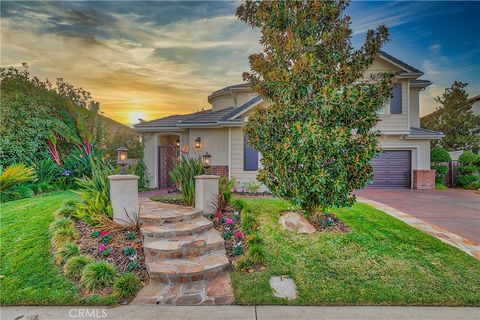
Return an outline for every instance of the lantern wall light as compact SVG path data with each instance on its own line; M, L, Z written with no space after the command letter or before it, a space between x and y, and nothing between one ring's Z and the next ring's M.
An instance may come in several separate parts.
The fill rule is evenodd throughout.
M175 144L178 148L180 145L180 140L176 140Z
M122 175L127 174L126 169L127 168L125 168L128 163L128 149L124 147L121 147L116 150L117 152L117 163L121 168L120 174Z
M198 136L196 140L195 138L194 145L196 149L201 148L201 138L199 137Z
M211 165L211 156L207 151L202 157L202 165L203 165L205 169L209 169Z

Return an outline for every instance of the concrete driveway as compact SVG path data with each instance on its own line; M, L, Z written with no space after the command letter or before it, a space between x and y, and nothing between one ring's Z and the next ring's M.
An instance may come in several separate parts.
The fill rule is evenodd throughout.
M441 190L388 189L367 188L354 193L357 195L384 204L409 214L417 218L444 229L472 241L476 244L480 244L480 193L474 191L457 189Z

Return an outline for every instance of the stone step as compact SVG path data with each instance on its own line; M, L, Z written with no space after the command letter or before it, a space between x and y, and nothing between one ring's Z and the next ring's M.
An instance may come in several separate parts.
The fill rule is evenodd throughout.
M185 207L181 206L171 206L173 205L163 206L164 205L155 207L144 211L140 216L140 221L142 224L153 225L159 225L176 223L181 222L190 221L198 217L202 216L202 211L194 208Z
M132 304L147 304L170 305L225 305L230 304L234 301L233 290L232 290L230 274L225 272L214 278L186 283L170 284L152 281L138 293Z
M154 262L146 262L147 269L150 275L150 279L153 280L168 283L184 283L209 279L216 277L229 268L229 261L225 254L225 250L218 250L211 253L205 254L195 257L187 257L180 259L158 259Z
M144 249L147 260L147 262L154 262L159 259L188 257L202 254L217 250L224 249L224 240L214 228L196 234L174 238L157 240L144 245Z
M141 230L142 236L145 244L162 239L186 236L202 232L212 228L213 225L211 221L202 216L193 219L189 221L160 225L142 225Z

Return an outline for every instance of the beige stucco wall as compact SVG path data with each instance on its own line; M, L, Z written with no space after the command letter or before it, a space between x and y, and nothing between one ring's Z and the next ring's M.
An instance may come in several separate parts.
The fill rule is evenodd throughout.
M256 181L257 171L244 171L244 138L242 130L240 127L231 127L231 166L230 175L235 179L237 187L240 187L246 183ZM260 163L260 156L259 161Z
M381 136L379 140L380 146L385 150L411 150L412 162L411 169L430 169L430 140L414 140L402 139L401 136Z
M155 154L157 149L156 140L157 139L156 134L152 133L152 134L142 134L144 145L144 162L146 166L148 177L149 175L149 185L152 189L157 186L155 164L156 166L156 156Z
M213 98L211 102L213 112L214 111L216 111L224 109L235 105L234 99L233 96L229 95L224 95L220 96Z
M410 127L414 127L419 128L420 126L419 102L419 97L420 89L418 88L410 88L410 110L409 114L410 122Z
M212 165L215 166L219 165L228 166L228 128L204 129L191 128L189 132L189 142L190 156L200 156L208 152L211 156ZM198 149L194 149L194 142L197 137L200 137L202 146Z
M476 101L475 101L472 106L473 114L479 116L480 116L480 100Z

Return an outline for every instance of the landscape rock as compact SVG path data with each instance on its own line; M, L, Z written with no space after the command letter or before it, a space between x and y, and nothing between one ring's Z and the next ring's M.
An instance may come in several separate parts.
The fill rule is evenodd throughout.
M279 222L286 230L300 233L311 234L316 231L313 225L312 225L302 216L295 212L290 212L285 213L280 217Z
M269 281L270 285L273 290L273 296L280 298L285 298L289 300L293 300L297 298L297 294L296 285L292 279L286 276L281 276L279 277L271 277Z

